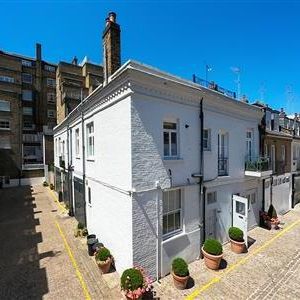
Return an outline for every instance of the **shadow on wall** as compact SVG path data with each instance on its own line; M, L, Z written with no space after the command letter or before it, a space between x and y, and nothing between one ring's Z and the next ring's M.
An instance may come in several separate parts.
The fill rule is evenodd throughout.
M36 232L36 226L39 225L39 211L34 212L35 205L33 202L35 198L32 195L32 190L30 186L11 188L0 190L0 267L1 271L0 280L0 299L42 299L44 295L48 292L48 286L46 272L45 268L41 268L39 262L42 258L57 255L51 251L39 254L37 246L42 240L42 234Z

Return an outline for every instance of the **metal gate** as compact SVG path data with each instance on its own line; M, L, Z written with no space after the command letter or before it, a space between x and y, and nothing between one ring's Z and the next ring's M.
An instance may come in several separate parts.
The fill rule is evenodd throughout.
M74 211L75 217L77 220L79 222L85 225L86 227L86 210L84 196L84 191L83 180L76 177L74 177L74 199L75 204Z
M296 176L296 175L293 176L292 189L293 193L292 194L292 207L294 208L296 204L300 203L300 175Z

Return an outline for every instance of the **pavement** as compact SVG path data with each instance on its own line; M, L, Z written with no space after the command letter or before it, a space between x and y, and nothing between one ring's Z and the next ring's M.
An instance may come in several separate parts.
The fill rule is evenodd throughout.
M32 187L27 186L0 190L0 299L104 299L125 299L120 291L119 276L116 272L101 274L93 258L87 255L86 238L74 238L74 229L77 223L75 219L68 216L66 210L57 200L54 193L47 188L39 186ZM191 278L186 290L181 291L174 288L171 276L167 276L154 284L154 291L152 299L252 299L300 299L300 209L299 207L280 217L283 224L281 229L277 231L270 231L257 227L249 232L251 244L247 253L237 255L231 252L229 243L224 246L224 255L220 271L207 270L202 259L189 264Z
M61 205L56 204L54 198L49 189L41 186L11 188L0 190L0 300L13 299L123 299L119 285L119 278L116 272L102 275L94 261L87 253L86 238L74 238L74 229L77 223L74 218L69 217Z

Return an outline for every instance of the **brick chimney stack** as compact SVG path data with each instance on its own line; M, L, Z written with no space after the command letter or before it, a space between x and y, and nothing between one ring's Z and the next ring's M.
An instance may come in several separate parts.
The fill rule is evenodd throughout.
M106 25L102 36L103 42L103 59L104 77L104 81L105 85L108 81L108 78L116 71L120 68L121 64L120 43L120 26L116 22L116 13L110 12L106 20Z

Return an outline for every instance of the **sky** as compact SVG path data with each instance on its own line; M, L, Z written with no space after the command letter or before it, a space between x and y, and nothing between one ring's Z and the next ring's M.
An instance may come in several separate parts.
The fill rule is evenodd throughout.
M189 80L194 73L201 78L206 79L205 65L209 65L212 69L208 74L208 79L229 90L237 91L237 76L230 68L235 67L240 68L241 94L245 94L251 102L260 100L277 109L282 107L290 114L300 111L300 1L270 1L266 0L258 1L220 1L187 1L180 0L116 1L63 1L55 0L42 1L0 0L1 17L0 22L0 50L12 52L34 57L36 41L42 44L43 59L50 62L71 61L75 54L81 61L86 55L90 61L102 64L102 33L108 12L113 11L117 13L117 21L121 27L121 48L122 64L131 58Z

